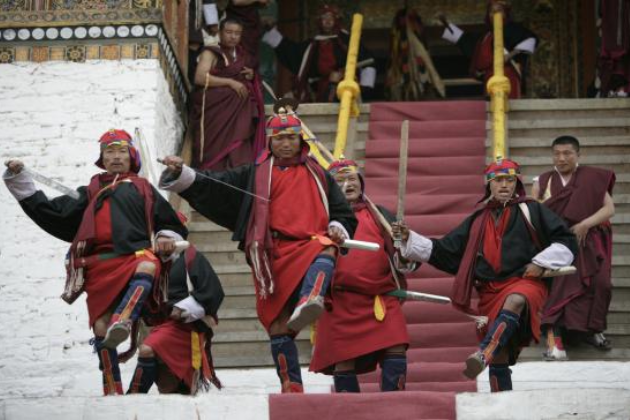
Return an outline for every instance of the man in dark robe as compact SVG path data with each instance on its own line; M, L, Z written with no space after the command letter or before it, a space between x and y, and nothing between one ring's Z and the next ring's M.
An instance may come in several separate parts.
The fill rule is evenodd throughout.
M538 343L540 336L540 313L548 293L546 284L541 277L545 269L556 269L571 264L577 251L577 243L574 236L559 216L537 202L527 198L517 163L506 159L488 166L485 171L487 182L486 195L481 201L488 199L482 210L476 211L459 226L440 239L430 239L401 227L404 243L401 254L406 258L429 263L439 269L455 275L455 279L451 299L455 307L468 313L477 313L488 317L488 325L479 331L480 345L478 351L468 357L464 374L471 379L476 377L488 366L492 392L512 390L510 365L515 365L522 346L528 346L532 338ZM474 287L480 297L476 312L471 306L471 296Z
M41 191L37 191L28 173L22 171L23 165L18 159L6 162L8 168L3 177L7 186L27 215L45 231L59 239L72 242L67 261L68 278L62 298L71 304L84 290L86 294L90 325L95 335L93 342L100 361L99 367L103 374L104 395L122 394L118 354L115 347L129 336L132 326L138 319L144 306L157 306L165 292L160 281L161 263L155 254L168 254L174 250L174 238L184 238L187 233L171 206L146 180L137 176L140 169L139 152L132 146L130 134L122 130L109 130L100 139L101 153L96 165L107 171L94 176L87 187L80 187L78 200L66 195L50 199Z
M234 232L232 239L240 242L240 248L246 252L248 263L252 269L257 297L257 313L271 340L271 350L283 392L303 392L297 349L293 338L302 328L315 321L324 309L323 297L332 278L337 253L336 244L352 236L356 225L356 220L346 200L333 178L308 156L309 146L301 137L301 121L293 115L281 114L270 119L266 126L270 146L254 163L225 172L195 171L183 165L181 158L167 157L164 161L169 168L162 176L161 187L177 192L205 217Z
M454 24L447 22L444 16L440 16L445 28L442 37L448 41L457 44L465 56L470 58L470 72L473 77L482 79L486 88L488 80L494 75L494 54L493 15L498 12L502 14L504 23L503 30L505 54L504 59L504 73L510 82L510 99L520 98L525 89L527 56L533 54L538 42L536 35L521 25L512 21L509 3L502 0L490 0L486 15L487 32L478 38L472 34L464 32Z
M408 272L416 268L415 262L405 266L393 247L392 237L388 231L389 225L395 218L385 208L375 205L363 195L364 181L355 162L350 160L341 160L331 164L329 171L335 178L352 207L358 222L355 239L380 244L379 251L350 250L346 255L339 257L332 285L329 309L318 320L314 351L310 371L334 375L335 392L360 392L357 374L374 371L379 363L382 369L381 391L396 391L405 389L407 363L406 352L409 342L407 327L400 300L386 293L401 288L407 289L402 269Z
M552 143L554 169L543 174L533 183L532 196L542 202L562 218L575 234L580 246L575 265L578 270L575 274L554 278L547 303L544 309L542 322L547 338L547 350L543 356L549 360L567 360L562 337L567 331L572 334L583 335L587 341L599 349L610 350L610 342L602 335L607 325L606 319L611 299L612 285L611 271L612 249L612 233L610 220L615 210L612 194L615 181L615 172L601 168L579 165L579 141L571 136L560 136Z
M277 60L296 76L293 92L293 96L301 102L333 102L337 99L336 92L337 84L343 79L345 70L350 38L349 33L342 28L342 18L338 8L326 5L319 11L318 26L320 33L313 38L303 42L295 42L282 35L275 27L266 32L262 40L276 50ZM367 100L371 99L376 79L376 70L371 56L364 48L360 47L357 61L367 63L359 69L360 75L359 79L363 98Z
M600 86L600 97L627 97L630 93L630 0L602 0L600 4L601 26L601 45L598 66L601 85Z
M194 135L192 166L202 169L224 170L251 163L264 146L264 110L260 79L257 72L258 64L258 31L255 25L259 25L257 4L239 6L230 2L227 12L229 16L221 22L219 34L220 42L218 46L209 46L202 49L195 74L195 90L192 95L191 118L191 125ZM242 22L239 17L250 19Z
M138 361L128 393L147 393L156 382L160 393L180 393L194 396L199 389L207 389L211 382L220 389L221 385L215 374L211 354L212 327L218 323L218 310L224 298L224 293L220 282L209 261L191 245L181 254L175 255L169 272L168 293L168 301L155 312L145 313L144 319L152 328L149 334L139 347ZM184 216L180 214L180 219L186 220Z

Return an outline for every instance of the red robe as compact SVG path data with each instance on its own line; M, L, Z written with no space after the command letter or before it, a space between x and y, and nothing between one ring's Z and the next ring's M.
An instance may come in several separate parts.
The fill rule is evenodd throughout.
M304 164L290 166L283 170L276 166L272 169L271 183L269 227L272 232L277 232L274 239L274 252L272 264L274 291L264 298L260 297L259 283L255 281L257 294L257 310L260 321L267 330L300 285L303 277L311 264L324 247L319 241L313 239L313 235L325 235L328 228L329 218L313 175ZM296 191L300 191L299 201L296 201Z
M252 162L264 144L264 112L262 94L257 73L254 80L247 80L241 73L244 67L256 69L254 59L243 48L237 47L237 56L235 60L229 53L217 47L205 47L219 59L211 72L214 76L236 80L245 85L249 93L245 98L241 97L229 86L211 87L205 90L199 86L192 96L191 122L194 134L193 155L193 167L221 171ZM201 139L202 124L203 126L203 146Z
M488 317L488 326L493 325L504 305L506 298L512 294L522 295L527 300L527 306L521 314L521 321L515 337L510 343L508 348L511 364L515 363L521 348L529 345L531 339L538 343L540 338L541 311L548 293L545 283L539 279L529 279L514 277L513 278L501 281L483 282L476 288L479 296L478 309L479 313ZM507 207L501 214L501 218L495 223L494 217L488 218L484 232L483 243L483 256L493 267L495 271L499 271L501 264L502 239L510 218L511 208ZM477 331L479 340L483 340L487 332L487 327Z
M375 370L381 351L396 345L409 345L409 339L405 319L399 299L382 295L397 288L391 269L382 233L377 222L366 207L354 212L359 223L354 239L378 243L381 249L377 252L353 250L338 259L333 285L331 309L322 315L317 324L317 335L310 371L332 374L336 363L355 358L355 369L358 374ZM379 322L375 317L374 307L377 294L385 305L385 318Z
M123 293L131 278L135 273L137 267L140 263L145 261L154 263L157 267L154 279L160 279L160 261L150 250L145 249L139 253L120 256L104 260L93 259L85 268L85 290L87 294L87 304L89 316L89 326L93 326L95 321L113 307L121 293ZM95 225L94 254L113 252L110 202L106 198L95 216ZM145 304L157 305L155 302ZM153 296L151 292L149 299Z
M606 222L588 231L585 246L581 247L574 263L578 270L574 275L553 278L549 299L544 309L543 324L552 324L565 327L570 330L586 332L590 331L601 332L607 328L606 318L611 299L612 283L612 234L610 222ZM540 177L540 194L539 198L543 198L548 188L552 196L543 203L564 219L569 227L589 217L602 207L606 193L612 194L615 181L614 173L604 169L585 166L579 166L567 185L563 186L559 174L555 171L547 172Z
M185 382L188 387L192 388L195 370L192 363L193 359L193 337L194 328L191 323L185 323L168 320L167 321L154 327L143 343L144 344L151 347L158 356L179 379ZM201 365L205 377L210 377L210 371L211 367L205 349L207 337L205 333L198 333L197 338L199 341L195 346L198 352L198 357L200 357Z

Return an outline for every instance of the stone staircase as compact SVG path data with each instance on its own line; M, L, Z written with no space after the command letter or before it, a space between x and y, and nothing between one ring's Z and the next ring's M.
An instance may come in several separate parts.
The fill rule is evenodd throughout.
M509 119L510 155L523 166L527 188L531 186L531 179L551 167L550 144L554 137L563 134L573 134L582 142L582 163L612 168L618 176L614 194L616 213L613 220L614 237L613 262L614 289L607 334L613 342L613 351L601 352L589 347L578 348L570 352L571 360L630 360L630 100L622 99L584 100L520 100L511 102ZM208 257L221 279L226 293L226 298L219 313L220 321L214 340L215 364L219 367L248 367L272 365L266 333L256 318L254 290L249 269L245 262L244 254L237 250L236 243L230 241L231 234L193 212L190 227L190 240ZM331 150L336 133L338 105L318 104L300 105L300 116ZM357 132L348 139L347 155L363 163L368 127L369 105L361 105L362 114L355 126ZM309 331L303 331L297 338L302 362L307 363L310 359ZM529 348L521 356L526 360L540 360L540 349Z
M552 162L550 145L555 137L565 134L572 135L580 139L581 149L580 163L598 166L614 170L617 178L613 196L617 212L612 220L613 228L613 292L606 335L612 341L613 349L608 352L601 352L589 346L578 347L568 351L571 360L630 360L630 99L569 99L563 100L520 100L511 102L508 126L509 130L509 155L522 165L528 192L533 177L551 168ZM522 359L540 360L540 349L530 348L523 352Z

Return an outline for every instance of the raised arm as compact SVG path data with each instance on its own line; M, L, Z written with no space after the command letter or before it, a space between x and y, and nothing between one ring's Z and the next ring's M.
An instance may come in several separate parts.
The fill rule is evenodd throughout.
M83 213L88 204L86 190L83 186L78 189L80 196L78 200L66 195L50 199L41 191L37 190L31 177L21 169L25 166L18 159L6 162L7 169L3 175L3 179L8 189L18 202L26 214L40 227L48 233L57 238L71 243L77 232L83 217Z

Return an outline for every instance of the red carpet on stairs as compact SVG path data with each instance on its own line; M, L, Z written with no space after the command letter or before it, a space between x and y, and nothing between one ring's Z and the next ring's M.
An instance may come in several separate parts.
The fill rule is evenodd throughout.
M366 146L365 171L367 195L374 201L396 214L400 128L404 119L409 119L409 154L405 211L405 220L412 229L430 237L440 237L455 227L470 214L483 194L484 186L482 172L485 164L486 106L485 101L441 101L443 102L377 103L371 105L369 136ZM376 398L372 392L378 392L379 371L360 378L363 395L270 395L270 420L298 418L318 420L342 418L349 420L370 418L405 419L456 419L454 393L476 391L476 383L465 378L462 373L465 358L476 348L475 325L466 317L448 306L421 302L408 302L404 306L411 342L408 354L407 392L383 393ZM410 289L435 294L450 295L453 277L424 264L417 272L408 279Z

